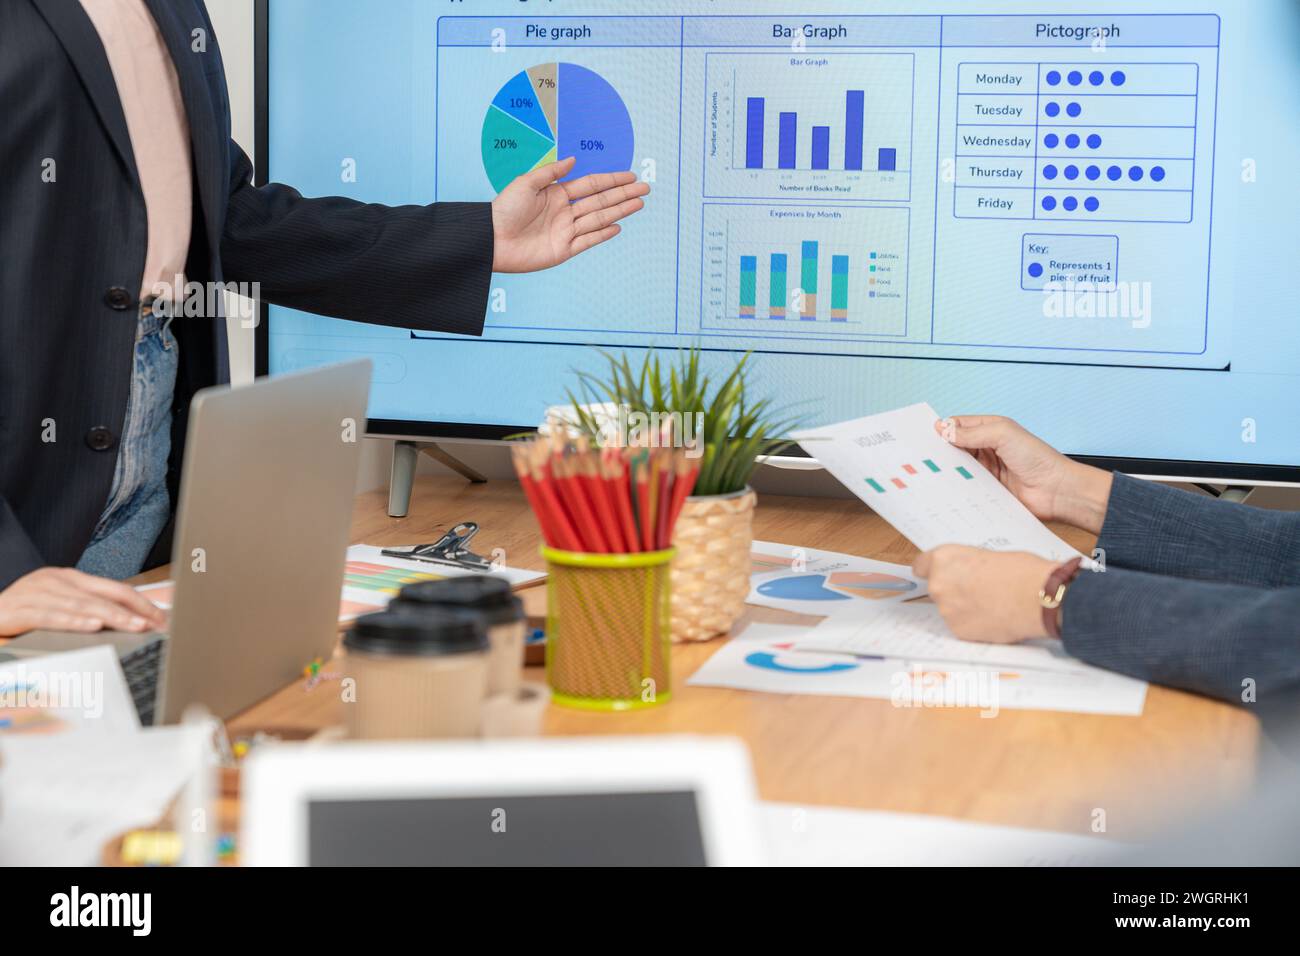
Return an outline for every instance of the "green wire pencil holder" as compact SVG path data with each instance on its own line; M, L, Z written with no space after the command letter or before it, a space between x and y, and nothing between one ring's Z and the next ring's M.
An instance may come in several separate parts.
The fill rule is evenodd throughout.
M638 709L668 702L671 695L670 623L670 565L675 549L623 554L580 553L544 547L540 551L548 563L548 607L546 631L546 671L555 704L589 710L616 711Z

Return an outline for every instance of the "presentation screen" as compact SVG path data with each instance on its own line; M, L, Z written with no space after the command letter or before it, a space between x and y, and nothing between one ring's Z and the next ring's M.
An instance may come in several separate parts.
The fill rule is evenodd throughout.
M304 192L392 204L490 200L517 176L557 158L577 157L573 175L628 169L652 186L646 204L615 239L544 273L493 276L482 338L382 327L270 308L263 363L271 374L367 354L375 361L370 428L384 434L493 436L534 424L602 354L700 345L720 370L751 351L754 387L817 425L926 400L942 413L1009 414L1072 455L1141 459L1152 473L1300 480L1300 317L1294 289L1300 218L1300 2L1148 0L1139 3L879 2L405 0L267 0L264 172Z

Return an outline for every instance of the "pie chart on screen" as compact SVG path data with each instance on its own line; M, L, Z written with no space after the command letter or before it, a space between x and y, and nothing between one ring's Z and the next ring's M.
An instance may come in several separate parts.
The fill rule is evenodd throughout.
M888 574L873 572L853 572L845 571L826 574L811 574L787 576L768 581L758 586L757 591L766 597L785 600L835 602L856 599L874 600L895 597L901 593L916 590L916 582Z
M494 189L499 192L517 176L561 158L576 156L575 167L565 179L574 179L591 173L625 171L632 166L634 137L630 115L619 93L598 73L573 63L552 62L536 65L514 75L500 89L487 109L482 130L481 149L485 172Z

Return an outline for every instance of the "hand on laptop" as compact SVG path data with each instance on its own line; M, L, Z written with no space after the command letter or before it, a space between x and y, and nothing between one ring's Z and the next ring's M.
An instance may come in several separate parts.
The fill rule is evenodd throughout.
M1095 534L1099 533L1105 517L1111 486L1111 473L1072 460L1029 432L1012 419L999 416L977 415L953 417L936 422L935 428L945 440L969 452L1042 521L1059 520Z
M93 632L105 629L138 632L166 626L166 614L128 585L68 568L45 567L27 574L0 592L0 637L11 637L38 629Z

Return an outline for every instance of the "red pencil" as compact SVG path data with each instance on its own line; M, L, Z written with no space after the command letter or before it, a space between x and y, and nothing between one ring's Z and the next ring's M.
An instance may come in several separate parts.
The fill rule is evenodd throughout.
M650 464L648 451L641 451L632 463L632 475L636 497L639 540L642 551L649 551L653 549L652 531L653 521L651 517L648 473Z
M575 461L564 455L552 455L552 471L560 476L557 484L562 498L569 507L570 512L574 519L583 550L589 553L608 553L610 549L605 540L600 526L588 500L583 487L578 480Z
M677 463L677 478L674 485L673 503L668 525L668 535L670 542L678 519L686 499L691 493L699 473L699 465L690 462L683 456Z
M611 448L605 450L608 454L602 456L608 476L608 492L615 508L627 552L635 552L640 550L635 522L633 516L625 449Z
M595 455L583 445L579 445L579 453L575 458L580 485L599 526L606 553L620 553L626 550L620 541L621 537L612 510L611 504L606 497L604 485L597 473Z
M511 448L512 461L519 481L541 530L545 543L551 547L559 547L557 535L551 517L543 504L541 495L528 473L525 457L527 453L526 446L516 445Z
M668 537L670 525L669 520L671 509L673 491L675 483L675 452L667 452L662 455L664 459L660 469L658 501L655 535L656 539L656 549L661 550L669 547Z
M554 482L549 473L549 467L545 461L545 448L538 442L533 449L532 480L543 502L545 510L549 512L557 535L557 547L566 550L579 551L583 550L581 540L575 529L571 518L559 500Z

